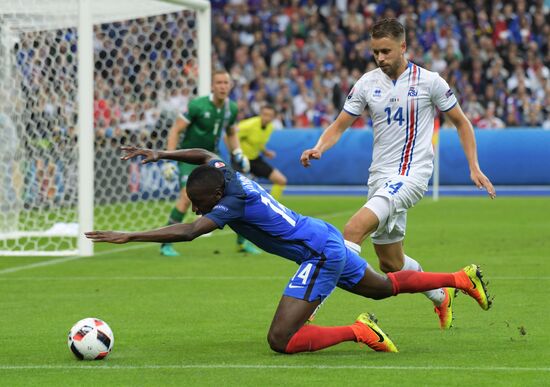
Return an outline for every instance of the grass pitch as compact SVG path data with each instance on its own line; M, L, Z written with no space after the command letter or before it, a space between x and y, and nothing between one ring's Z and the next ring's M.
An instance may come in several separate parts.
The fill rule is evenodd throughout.
M550 198L444 198L436 203L427 198L409 213L406 253L421 262L426 271L454 271L469 263L480 263L490 283L489 290L495 297L493 309L483 312L473 300L462 294L456 299L454 328L442 333L430 302L421 295L404 295L381 301L368 300L337 289L317 315L316 325L349 325L360 312L369 311L377 315L380 325L392 338L400 350L398 354L377 353L353 343L346 343L318 352L288 356L272 353L266 341L267 330L284 286L297 267L294 263L265 253L256 257L235 253L235 235L229 230L218 231L212 236L176 246L183 256L176 258L159 257L156 244L97 245L94 258L0 258L0 324L1 330L0 385L64 386L101 385L236 385L240 386L381 385L439 386L444 385L550 385L550 322L547 289L550 282ZM98 317L108 322L116 335L113 353L104 361L82 362L75 359L66 346L67 333L74 322L85 317ZM360 197L285 197L284 204L305 214L321 217L341 228L349 217L364 201ZM363 256L377 268L373 252L366 241Z

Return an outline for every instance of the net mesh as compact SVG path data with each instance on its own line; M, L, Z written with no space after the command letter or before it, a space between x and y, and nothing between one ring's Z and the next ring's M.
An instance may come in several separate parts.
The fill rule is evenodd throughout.
M0 251L5 254L50 253L76 250L78 227L77 203L78 199L78 80L77 19L78 3L69 1L60 6L59 1L19 0L0 8L0 128L3 137L0 146ZM168 131L176 115L184 111L188 100L196 94L198 76L196 15L194 11L182 8L175 10L164 4L155 8L150 0L140 13L139 1L132 1L127 9L116 3L120 9L94 21L94 129L95 135L94 218L95 228L134 229L163 225L178 189L177 181L166 181L161 173L162 165L141 166L138 162L121 162L118 148L125 144L159 148L165 148Z

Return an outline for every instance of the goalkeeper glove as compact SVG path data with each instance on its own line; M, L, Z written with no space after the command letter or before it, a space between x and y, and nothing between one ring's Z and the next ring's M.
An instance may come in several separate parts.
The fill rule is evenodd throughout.
M232 150L231 159L232 167L236 170L243 173L248 173L250 170L250 163L248 159L240 148L239 148Z

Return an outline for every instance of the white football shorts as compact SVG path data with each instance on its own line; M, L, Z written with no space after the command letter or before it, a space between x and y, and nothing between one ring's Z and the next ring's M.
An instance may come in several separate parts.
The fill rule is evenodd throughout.
M382 219L376 231L370 235L374 244L388 244L404 240L406 228L407 210L415 205L423 196L427 189L427 184L408 176L395 175L390 177L380 178L369 183L368 200L364 206L372 210L380 218L379 214L388 214L386 219ZM372 198L377 198L374 202ZM386 200L378 200L382 198Z

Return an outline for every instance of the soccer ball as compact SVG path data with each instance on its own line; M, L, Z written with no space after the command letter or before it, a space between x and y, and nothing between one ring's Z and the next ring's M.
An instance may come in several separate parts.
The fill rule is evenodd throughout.
M165 180L170 182L175 180L177 176L177 168L175 164L168 162L167 162L162 165L161 171L162 169L162 174Z
M95 318L86 318L77 322L71 329L68 336L68 345L73 354L80 360L99 360L105 358L112 350L114 343L114 336L112 331L108 325L102 320Z

